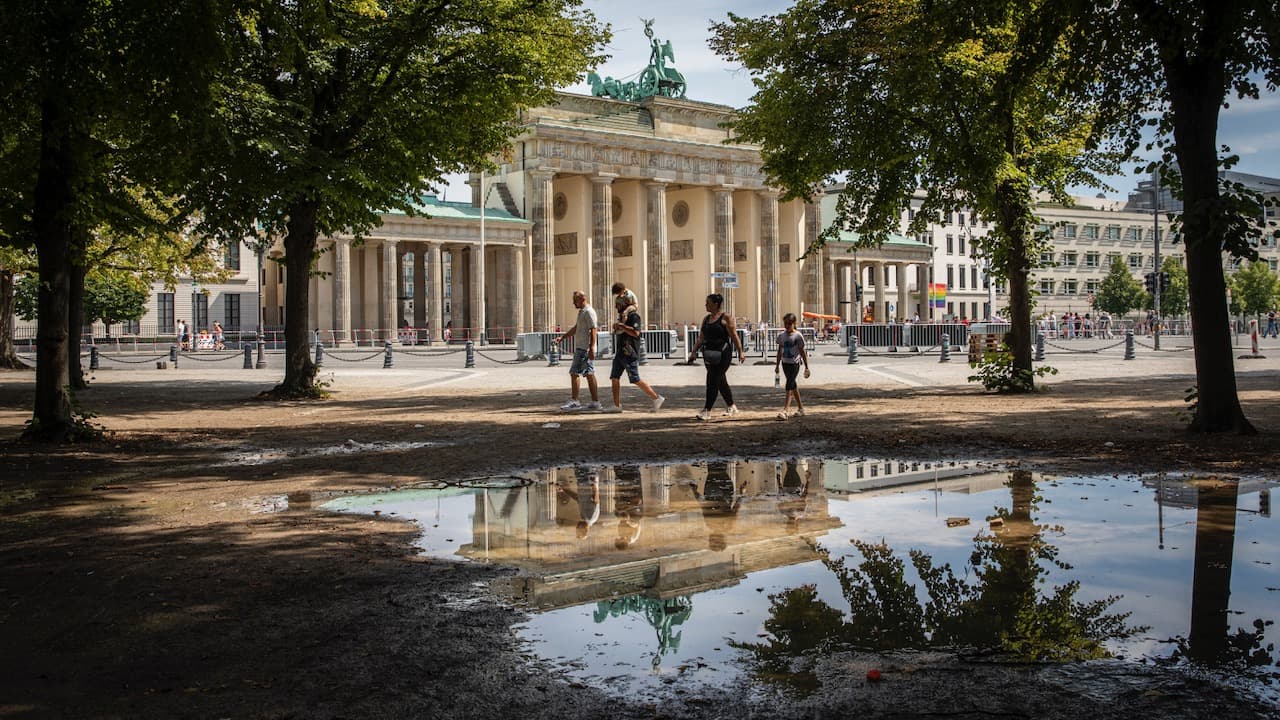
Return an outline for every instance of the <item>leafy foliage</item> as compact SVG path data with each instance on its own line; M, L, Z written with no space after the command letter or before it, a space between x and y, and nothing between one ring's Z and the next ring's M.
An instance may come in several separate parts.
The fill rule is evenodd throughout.
M1134 278L1122 258L1113 258L1108 274L1101 282L1094 300L1094 307L1118 317L1122 316L1142 306L1146 295L1143 285Z
M1241 269L1230 276L1228 284L1232 292L1232 311L1239 314L1250 315L1260 315L1276 307L1280 302L1280 279L1265 260L1257 260L1245 264Z
M1034 378L1057 374L1057 370L1049 366L1038 366L1029 371L1016 367L1012 353L1008 351L1008 346L1002 343L1001 349L995 352L985 353L979 361L969 364L978 371L967 378L971 382L980 382L986 390L1004 393L1019 393L1032 391L1035 387Z

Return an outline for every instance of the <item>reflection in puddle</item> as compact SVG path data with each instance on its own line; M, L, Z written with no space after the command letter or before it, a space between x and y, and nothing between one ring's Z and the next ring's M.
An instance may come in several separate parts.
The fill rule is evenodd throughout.
M213 464L216 466L254 466L280 462L300 457L328 456L383 452L400 452L436 446L440 443L426 442L380 442L362 443L349 440L344 444L324 447L302 448L253 448L230 453L225 461Z
M1229 668L1223 675L1274 701L1280 699L1273 619L1280 596L1280 572L1269 552L1280 534L1270 512L1270 481L1152 477L1056 478L968 463L801 459L684 465L557 468L493 487L413 490L337 498L323 508L400 516L422 524L422 549L430 555L500 563L521 569L503 588L536 612L522 632L540 656L558 660L579 678L616 691L643 692L674 682L721 683L745 673L761 681L810 690L822 682L812 671L817 654L836 648L887 651L939 648L1019 660L1060 662L1110 658L1203 664Z

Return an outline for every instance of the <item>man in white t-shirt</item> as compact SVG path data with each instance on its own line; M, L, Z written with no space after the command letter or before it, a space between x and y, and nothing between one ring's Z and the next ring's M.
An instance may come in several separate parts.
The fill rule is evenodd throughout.
M578 310L577 320L573 328L556 338L557 343L565 341L572 337L574 341L574 354L570 369L571 383L571 400L560 406L561 410L570 411L585 409L600 410L601 406L598 397L598 387L594 369L594 361L596 353L598 333L598 322L596 312L589 304L583 291L573 291L573 304ZM592 401L585 406L579 402L580 378L586 377Z

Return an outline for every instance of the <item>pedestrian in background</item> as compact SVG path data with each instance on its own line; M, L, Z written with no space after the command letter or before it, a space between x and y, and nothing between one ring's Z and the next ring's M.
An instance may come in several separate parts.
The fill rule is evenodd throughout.
M717 395L722 396L726 405L725 416L732 416L739 413L725 374L732 363L733 352L736 347L740 362L745 363L745 355L733 319L723 312L724 297L717 292L707 296L705 303L707 313L702 322L697 343L691 348L688 361L691 365L701 349L706 369L706 396L704 409L695 416L699 420L709 420Z
M579 310L574 328L555 338L558 343L574 338L574 356L570 367L571 383L571 399L559 407L563 411L576 411L584 408L597 410L601 409L594 366L598 339L597 316L583 292L575 290L572 297L574 306ZM592 401L584 407L579 401L580 381L582 377L586 377Z
M632 300L624 294L619 294L614 297L618 316L611 329L615 337L615 343L610 376L613 404L604 411L616 413L622 412L620 384L621 375L626 372L630 382L650 397L652 412L657 412L666 400L641 378L638 369L641 318Z
M787 420L791 401L794 397L796 407L796 416L803 416L805 413L798 388L797 378L802 362L804 366L804 376L807 380L810 376L807 352L803 335L796 330L796 316L792 313L788 313L783 316L784 331L778 335L775 362L775 376L781 368L785 376L786 395L782 411L778 413L778 419Z

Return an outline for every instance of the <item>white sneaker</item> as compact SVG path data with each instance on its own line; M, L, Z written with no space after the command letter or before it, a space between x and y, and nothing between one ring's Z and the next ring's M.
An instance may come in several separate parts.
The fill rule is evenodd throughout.
M777 415L777 419L782 420L787 420L788 416L786 412L784 410L783 412L779 412Z
M583 408L583 407L579 401L571 399L567 402L561 405L560 409L564 411L570 411L579 410Z
M665 401L665 397L660 395L658 397L652 400L652 412L658 412L664 403Z
M710 420L711 416L711 410L705 409L696 414L696 419L702 421L706 421Z
M622 407L617 405L611 405L603 408L602 411L605 413L609 413L614 414L622 412Z
M805 410L802 408L798 408L795 414L796 416L803 417L805 414Z
M726 417L730 417L736 415L739 411L736 405L729 405L726 409L722 415Z
M590 410L596 410L598 411L602 409L602 404L598 401L592 401L586 405L586 408Z

